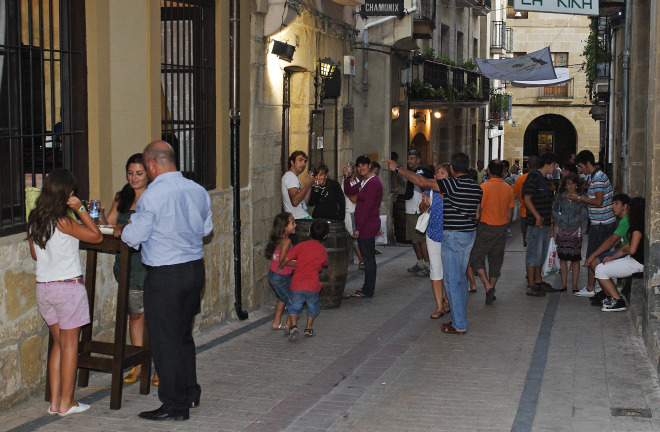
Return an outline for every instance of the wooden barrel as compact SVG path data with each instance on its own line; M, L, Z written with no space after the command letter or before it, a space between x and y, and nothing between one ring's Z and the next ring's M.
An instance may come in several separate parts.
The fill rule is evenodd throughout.
M410 241L406 239L406 215L405 202L404 195L398 195L396 200L394 204L394 212L393 216L394 220L395 238L396 243L410 243Z
M340 306L346 283L348 269L349 253L349 240L345 228L344 222L337 222L333 221L329 223L329 230L328 237L322 243L328 253L328 266L322 270L319 276L322 286L321 292L319 298L320 308L325 309L337 308ZM292 241L294 245L310 239L309 232L312 220L296 220L296 231L293 237Z

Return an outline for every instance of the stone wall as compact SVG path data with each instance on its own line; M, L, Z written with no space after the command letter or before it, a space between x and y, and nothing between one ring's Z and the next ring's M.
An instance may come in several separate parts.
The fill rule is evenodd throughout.
M33 394L42 392L45 386L48 340L48 329L38 310L35 293L36 287L35 264L30 255L29 246L23 233L0 239L0 308L0 408L4 408ZM232 190L216 191L209 192L212 200L214 228L205 245L206 282L202 300L202 313L195 319L195 330L205 328L236 317L234 305L232 214ZM114 255L102 253L98 255L94 322L94 340L112 341L114 337L116 302L116 283L112 271ZM242 280L244 309L253 310L263 306L263 287L253 283L254 274L266 275L262 265L254 265L252 254L252 207L249 188L241 190L242 206L242 251L241 261L243 268ZM81 251L81 262L85 263L86 253Z

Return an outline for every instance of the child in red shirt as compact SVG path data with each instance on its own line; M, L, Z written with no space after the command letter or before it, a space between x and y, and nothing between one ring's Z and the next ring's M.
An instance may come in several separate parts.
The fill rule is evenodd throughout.
M287 308L291 321L291 327L289 331L289 340L294 341L298 338L297 320L304 304L307 303L307 322L304 334L309 337L314 337L314 332L312 326L314 319L319 315L319 296L322 285L319 279L319 274L323 267L328 265L328 256L327 251L321 243L322 240L326 239L329 231L328 222L322 219L313 220L310 230L310 240L298 244L293 251L288 254L286 262L279 263L281 268L295 259L294 272L290 286L290 293L287 303Z

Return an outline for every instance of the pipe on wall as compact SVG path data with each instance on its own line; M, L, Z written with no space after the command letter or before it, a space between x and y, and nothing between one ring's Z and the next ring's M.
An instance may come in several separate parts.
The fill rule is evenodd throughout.
M234 268L235 300L234 305L237 316L241 320L248 319L248 313L242 309L242 292L241 255L241 236L240 231L241 227L240 210L240 146L240 68L239 64L240 58L240 5L239 0L230 0L229 10L230 46L230 89L229 93L230 105L231 156L231 181L233 189L233 231L234 253L233 260Z

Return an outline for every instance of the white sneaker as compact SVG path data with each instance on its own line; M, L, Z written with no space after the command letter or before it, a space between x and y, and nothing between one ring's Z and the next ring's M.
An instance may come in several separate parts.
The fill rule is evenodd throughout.
M594 297L595 293L594 291L589 291L587 287L585 287L580 290L574 293L575 296L584 297Z

